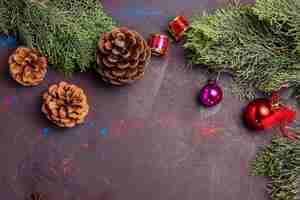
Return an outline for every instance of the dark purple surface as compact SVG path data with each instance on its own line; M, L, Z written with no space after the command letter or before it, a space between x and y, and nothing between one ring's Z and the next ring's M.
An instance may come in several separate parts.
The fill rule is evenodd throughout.
M78 74L69 79L53 71L49 72L46 81L40 86L33 88L20 87L9 77L6 63L10 51L2 50L0 58L0 120L2 124L0 132L0 156L2 160L0 168L0 183L1 199L22 200L25 195L33 191L40 191L49 195L49 199L70 200L192 200L198 199L213 200L261 200L268 199L264 191L265 179L249 176L249 161L253 159L258 148L269 141L270 133L264 132L252 133L245 129L241 121L241 111L247 102L241 102L230 94L230 79L222 76L220 82L224 91L224 98L220 105L211 109L200 108L195 101L201 88L209 77L204 70L187 68L180 43L172 46L168 55L164 58L154 58L148 68L144 79L131 86L121 88L107 87L96 74ZM224 5L223 1L201 0L102 0L107 11L123 25L139 31L146 37L153 32L162 31L166 28L167 18L179 14L184 14L189 17L193 14ZM68 130L57 128L47 121L40 111L42 93L51 84L62 80L68 80L82 87L88 95L91 111L84 125Z

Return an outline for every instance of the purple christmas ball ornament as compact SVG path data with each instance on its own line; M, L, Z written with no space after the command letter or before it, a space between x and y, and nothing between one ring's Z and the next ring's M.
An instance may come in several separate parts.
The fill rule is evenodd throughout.
M206 107L212 107L220 103L223 97L223 93L221 88L217 83L216 81L209 81L208 84L207 84L201 89L199 99L201 104Z

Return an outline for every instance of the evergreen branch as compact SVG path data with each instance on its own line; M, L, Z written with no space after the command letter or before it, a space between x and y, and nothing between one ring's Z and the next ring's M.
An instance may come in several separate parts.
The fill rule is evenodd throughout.
M67 74L77 71L84 71L91 68L95 60L95 50L100 34L111 30L116 24L104 11L98 0L74 0L70 1L60 0L0 0L0 32L9 33L17 33L23 45L36 48L48 57L51 66Z
M287 33L286 29L281 29L276 25L266 20L262 20L262 17L257 15L252 6L244 6L236 7L217 9L213 15L203 15L195 17L192 22L191 27L187 34L187 40L184 47L187 51L187 58L194 64L206 64L210 69L218 71L227 71L233 75L234 79L238 85L243 85L252 86L260 91L268 93L279 90L283 86L287 84L292 85L299 85L300 79L300 71L299 67L300 62L300 58L296 51L298 43L296 38L292 35ZM272 0L276 3L280 0Z
M251 174L257 176L266 176L271 178L271 182L267 186L267 191L270 195L272 200L294 200L298 199L299 194L299 184L298 180L300 175L300 144L299 140L292 141L286 138L282 137L275 137L270 145L266 147L260 152L258 154L254 162L252 162L252 170Z
M297 44L297 45L296 49L299 54L300 52L300 15L299 11L300 7L300 1L298 0L287 0L283 1L277 0L257 0L256 5L254 8L254 12L263 20L267 20L272 24L276 26L277 26L278 30L283 31L289 36L296 38Z

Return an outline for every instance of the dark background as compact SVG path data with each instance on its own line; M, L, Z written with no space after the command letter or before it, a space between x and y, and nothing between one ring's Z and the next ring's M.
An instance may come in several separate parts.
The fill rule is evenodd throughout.
M268 199L265 189L266 179L249 176L249 162L253 160L259 147L269 142L273 131L259 132L251 132L244 128L241 118L241 113L246 103L233 96L230 91L231 79L222 75L220 81L225 95L221 104L211 109L204 109L199 106L195 99L201 87L211 75L199 67L190 67L186 65L182 48L180 44L173 44L167 56L163 58L153 58L152 63L148 66L145 78L133 85L120 88L106 86L97 75L92 73L76 74L70 79L53 71L49 72L45 82L38 87L26 88L18 85L8 76L7 58L13 50L1 49L0 54L0 159L0 200L21 200L32 191L39 191L48 195L50 200L159 200L261 200ZM147 38L150 33L165 31L168 17L183 14L189 17L205 10L210 11L214 8L225 6L224 1L218 0L103 0L104 7L120 24L136 30ZM62 80L67 80L82 87L88 96L91 109L85 124L72 129L58 129L45 119L40 110L42 93L51 84Z

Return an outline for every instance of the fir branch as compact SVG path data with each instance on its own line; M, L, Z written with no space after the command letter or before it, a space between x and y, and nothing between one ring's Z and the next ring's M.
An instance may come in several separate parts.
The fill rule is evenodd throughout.
M53 67L67 74L77 71L84 71L91 68L95 60L95 50L100 34L104 32L109 31L115 26L115 22L108 16L107 16L98 0L42 0L0 0L0 32L9 33L18 33L23 44L27 46L36 48L48 56L49 64Z
M266 147L260 152L258 154L255 160L252 164L252 175L259 176L266 176L271 178L271 180L267 186L267 191L270 195L272 200L294 200L298 199L299 194L299 184L298 180L300 175L300 144L299 140L292 141L286 138L282 137L275 137L270 145Z
M283 31L289 36L295 37L297 42L297 47L296 49L299 54L300 52L300 11L299 13L300 5L300 1L298 0L287 0L283 1L277 0L257 0L256 3L255 7L253 9L256 14L260 17L260 19L269 21L271 24L277 26L278 30Z
M235 80L238 85L246 85L267 93L279 90L282 86L287 84L294 85L299 85L300 81L300 71L299 67L300 62L300 58L295 51L297 47L297 40L291 35L287 35L285 30L279 28L266 20L261 20L261 18L255 14L252 7L248 6L242 6L238 7L231 7L217 10L211 15L203 15L195 17L192 22L191 28L187 34L187 40L184 47L187 51L187 58L194 64L205 64L211 69L217 71L227 71L232 74Z
M296 36L295 34L300 30L299 26L298 26L300 22L300 15L299 11L300 7L300 1L296 0L287 0L283 1L277 0L257 0L255 5L253 9L256 15L258 15L261 20L265 20L270 22L273 25L277 26L277 29L281 31L284 30L288 36L289 35Z

